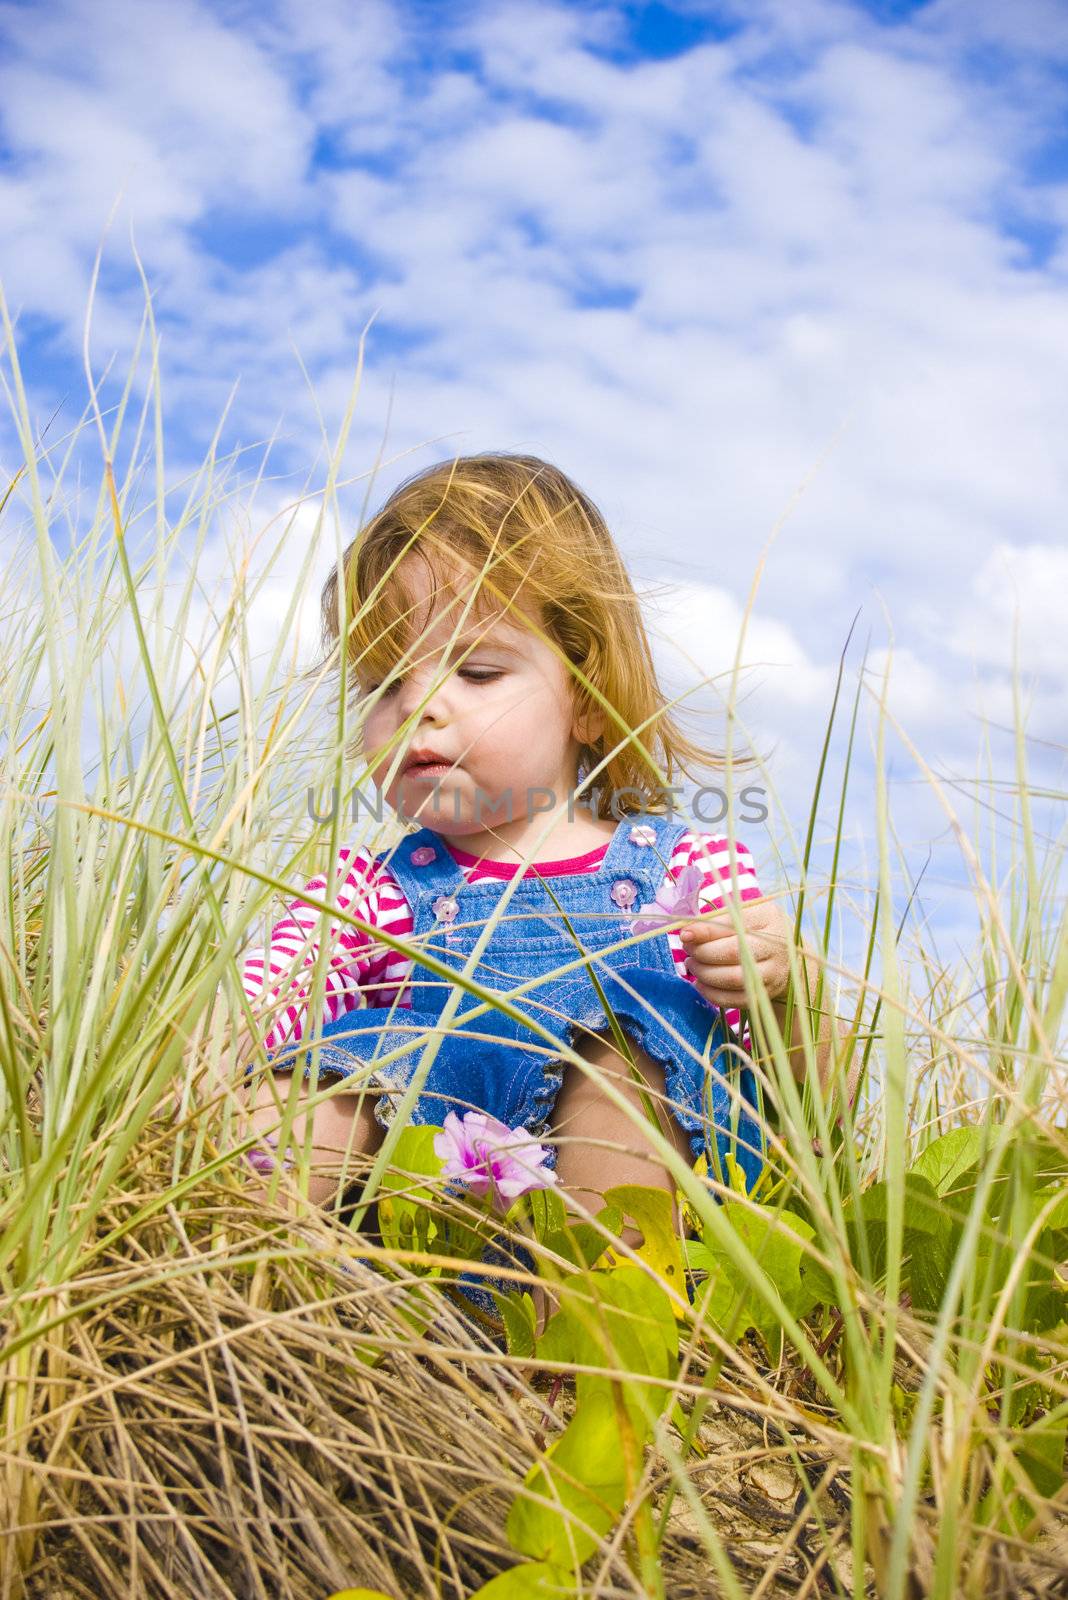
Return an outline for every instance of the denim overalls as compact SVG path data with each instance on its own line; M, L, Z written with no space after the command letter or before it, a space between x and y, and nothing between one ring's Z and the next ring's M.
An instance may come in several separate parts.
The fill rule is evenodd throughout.
M608 1033L608 1020L591 978L590 966L624 1032L664 1068L670 1110L714 1173L718 1163L705 1138L714 1126L720 1166L729 1149L751 1189L764 1166L755 1078L714 1007L679 975L666 935L658 932L627 949L605 951L629 937L626 914L655 899L675 844L688 825L652 813L622 818L597 871L507 880L488 877L469 882L438 834L424 827L375 859L386 864L410 903L414 918L413 945L460 971L501 898L512 892L470 976L550 1033L548 1039L493 1008L467 1024L461 1019L483 1002L463 990L453 1019L441 1029L438 1021L454 985L416 960L405 990L413 1007L370 1005L342 1015L321 1027L319 1074L360 1075L361 1085L383 1089L376 1108L380 1122L389 1123L428 1043L439 1044L411 1113L413 1123L441 1124L449 1111L484 1110L510 1127L524 1126L538 1137L546 1133L566 1065L556 1051L557 1042L577 1049L591 1033ZM311 1070L306 1041L276 1051L269 1062L276 1071ZM397 1049L405 1052L369 1074L364 1068ZM566 964L569 970L549 982L541 975ZM737 1082L739 1094L728 1091L726 1076Z

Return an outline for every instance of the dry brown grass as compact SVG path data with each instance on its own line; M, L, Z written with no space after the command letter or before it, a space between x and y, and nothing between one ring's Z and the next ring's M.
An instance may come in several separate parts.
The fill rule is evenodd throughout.
M251 1204L227 1168L220 1177L145 1219L136 1216L146 1196L129 1190L98 1219L96 1238L118 1234L62 1292L63 1320L34 1344L33 1417L6 1466L21 1503L7 1506L4 1594L39 1598L208 1596L213 1600L315 1600L358 1582L404 1600L463 1597L516 1560L503 1534L506 1510L529 1465L571 1414L571 1384L510 1360L448 1294L438 1293L433 1323L421 1336L403 1318L417 1284L398 1266L387 1273L353 1253L366 1245L342 1222L311 1211L304 1219ZM833 1420L796 1366L770 1369L751 1335L718 1373L686 1471L742 1585L752 1599L874 1593L873 1573L851 1570L849 1456L828 1443ZM1062 1524L1031 1549L1003 1543L991 1551L991 1594L1051 1598L1068 1593L1068 1536ZM674 1600L720 1595L702 1532L690 1508L676 1495L661 1550L666 1593ZM643 1592L629 1565L627 1517L586 1570L589 1596L639 1596ZM673 1479L668 1459L652 1449L645 1468L653 1505L662 1509ZM936 1512L931 1501L918 1511L916 1549L931 1541ZM708 1377L707 1357L692 1355L686 1374L691 1393Z

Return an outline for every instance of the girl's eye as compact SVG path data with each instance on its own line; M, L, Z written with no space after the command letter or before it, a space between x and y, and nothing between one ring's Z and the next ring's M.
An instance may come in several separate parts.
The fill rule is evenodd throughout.
M482 684L491 682L503 676L502 670L492 669L479 669L459 668L458 676L473 683ZM385 697L395 692L401 681L399 677L394 677L387 682L382 690L382 696ZM373 683L366 686L363 693L369 696L380 690L381 684Z

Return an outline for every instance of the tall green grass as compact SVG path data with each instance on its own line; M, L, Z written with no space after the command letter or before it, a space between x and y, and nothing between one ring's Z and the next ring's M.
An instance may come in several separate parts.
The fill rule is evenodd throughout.
M6 312L6 391L22 454L0 487L6 555L2 685L5 884L0 952L0 1235L3 1528L0 1594L318 1596L358 1583L395 1595L466 1595L520 1563L508 1507L538 1498L536 1468L572 1413L577 1362L494 1340L449 1289L447 1241L474 1216L402 1164L401 1124L329 1209L306 1204L307 1156L254 1204L244 1167L232 1033L255 1022L237 978L240 952L350 835L345 810L318 829L302 821L307 785L370 788L345 759L351 717L332 677L298 671L291 642L320 541L338 555L352 533L340 496L361 370L318 481L247 529L244 510L270 489L213 449L186 482L169 483L158 355L150 313L124 391L105 413L95 400L62 439L37 439ZM644 1378L650 1441L631 1464L625 1508L555 1592L607 1595L877 1593L884 1597L1051 1593L1068 1560L1064 1460L1068 1397L1068 1152L1064 1012L1068 975L1062 836L1043 837L1033 818L1025 723L1018 705L1012 818L996 836L957 815L951 794L889 713L885 685L844 660L804 824L795 835L775 804L776 840L798 932L827 958L814 995L794 976L811 1048L821 1009L847 1019L864 1081L855 1109L842 1104L850 1048L838 1048L833 1106L812 1072L796 1084L769 1004L751 1014L768 1114L769 1178L755 1197L707 1187L659 1141L692 1211L704 1280L693 1309L675 1290L680 1346L669 1379ZM928 937L897 855L885 770L893 737L940 802L975 896L975 950L948 967ZM872 719L877 733L872 882L844 889L838 874L858 735ZM402 1198L421 1187L427 1230L411 1249L354 1231L352 1204ZM257 590L304 540L288 606L266 651L253 630ZM579 1282L574 1261L536 1241L541 1273ZM847 918L866 962L845 972L833 932ZM206 597L199 576L229 538L228 581ZM610 1339L598 1370L629 1392ZM649 1249L616 1254L655 1278ZM830 829L830 872L816 867L816 842ZM366 841L384 848L398 830L367 828ZM323 959L313 972L313 1012L322 1006Z

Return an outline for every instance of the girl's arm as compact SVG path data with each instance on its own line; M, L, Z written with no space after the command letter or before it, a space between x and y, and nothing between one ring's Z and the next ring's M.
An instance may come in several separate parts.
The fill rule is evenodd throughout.
M774 1010L793 1076L803 1082L807 1071L801 1012L806 1005L804 979L794 1001L790 1039L785 1037L790 971L788 950L793 940L793 924L775 902L764 898L751 853L739 839L732 842L725 837L693 832L682 837L669 865L675 877L688 864L700 867L705 880L698 897L700 920L683 928L678 949L684 952L685 968L707 1000L716 1005L736 1032L741 1008L756 1010L756 998L747 992L739 945L729 914L722 914L727 893L740 902L747 944ZM829 1090L835 1047L843 1057L848 1049L846 1101L853 1104L860 1065L848 1040L850 1026L829 1013L829 984L825 976L818 1017L809 1019L809 1031L815 1033L814 1056L821 1087ZM802 942L796 954L808 973L810 998L814 1001L820 966L819 956ZM752 1041L743 1033L741 1047L752 1054Z
M860 1064L856 1054L855 1041L849 1041L850 1024L835 1017L830 1011L828 1001L829 983L825 975L818 1014L809 1013L808 1023L810 1035L818 1027L818 1037L814 1039L815 1064L821 1087L825 1093L830 1090L835 1050L835 1034L838 1040L837 1053L846 1063L846 1103L852 1106L856 1091ZM790 1040L786 1040L786 1019L789 997L789 972L784 990L779 995L769 995L779 1029L787 1046L788 1057L795 1080L804 1081L807 1069L801 1014L815 1001L821 964L819 956L803 942L797 949L798 960L805 970L799 974L799 986L794 998ZM787 919L787 938L792 940L792 927ZM805 985L806 971L808 982L807 995Z
M312 973L319 949L320 912L299 897L286 905L284 916L273 926L267 946L250 950L242 961L242 983L253 1009L263 1017L262 1046L268 1052L298 1041L310 1030L308 1011ZM411 961L373 942L370 934L333 921L326 934L329 950L324 978L323 1023L365 1005L388 1004L389 991L398 987ZM381 869L373 875L370 851L340 851L334 873L341 880L336 897L338 907L401 938L412 930L409 904L391 875ZM254 1045L246 1024L240 1024L233 1039L234 1060L243 1061ZM303 893L322 899L326 893L326 876L318 876L306 884Z
M801 1012L808 1009L803 977L794 1001L790 1039L785 1037L790 981L790 949L793 939L793 924L776 902L762 898L748 900L741 912L747 945L761 983L772 1005L794 1077L802 1082L808 1074ZM680 937L688 955L687 965L701 993L716 1006L745 1006L752 1011L757 1010L757 998L748 989L739 943L728 915L703 916L683 927ZM859 1065L848 1039L850 1026L833 1016L828 1005L828 986L825 978L819 1013L810 1020L816 1067L822 1089L829 1090L835 1050L842 1056L848 1050L846 1093L850 1105L856 1092ZM796 953L808 976L808 994L814 1001L821 963L818 955L802 942Z
M733 860L730 841L724 837L690 830L678 840L668 864L670 876L678 880L688 868L697 868L703 880L697 899L698 908L702 915L722 910L727 894L744 903L763 898L751 852L739 841L734 841ZM751 1054L752 1046L748 1032L743 1025L742 1007L747 1003L743 993L716 1003L726 1026L737 1036L742 1049ZM676 931L667 936L681 974L693 982L694 976L687 960L689 949Z

